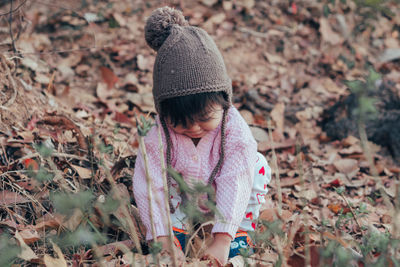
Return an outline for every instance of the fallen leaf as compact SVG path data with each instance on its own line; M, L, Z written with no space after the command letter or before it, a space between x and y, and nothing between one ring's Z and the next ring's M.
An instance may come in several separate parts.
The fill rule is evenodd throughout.
M202 0L201 2L205 5L209 7L211 7L217 3L219 1L217 0Z
M71 164L71 165L77 172L82 179L90 179L92 176L92 171L90 169L81 167L76 165Z
M36 260L40 259L38 257L33 251L24 241L24 240L18 231L15 232L15 237L18 241L21 248L21 251L19 255L17 256L23 259L27 261Z
M349 179L355 176L359 170L359 165L357 160L353 159L342 159L335 161L333 164L338 171L346 175Z
M100 66L101 75L103 80L107 85L108 89L109 89L113 88L118 81L118 77L116 76L112 70L106 67L102 66L101 68Z
M5 206L13 205L18 204L30 202L32 201L16 192L9 191L7 190L2 190L4 191L0 191L0 205Z
M338 45L342 43L343 42L343 38L337 33L334 32L331 27L329 22L327 18L321 17L323 18L320 18L320 30L322 37L322 39L326 42L330 43L332 45Z
M39 222L33 227L38 231L40 231L47 228L58 228L61 224L60 219L56 218L57 217L52 218L42 217L40 222Z
M258 127L255 127L251 126L250 129L253 135L253 136L257 142L266 141L269 139L267 131Z
M44 263L46 267L66 267L68 266L63 254L61 250L56 244L51 241L53 248L54 252L56 253L58 257L56 258L54 258L46 254L44 256Z
M270 114L273 121L275 122L276 128L275 130L281 135L281 139L283 138L284 128L284 115L285 107L284 103L277 103L274 107Z
M283 219L281 220L286 221L294 214L290 211L286 210L282 210L282 214L280 216L277 209L278 208L268 208L270 209L266 209L260 212L259 219L267 221L272 222L277 219Z
M40 239L40 237L38 233L35 229L31 228L26 228L28 229L24 229L19 232L20 235L26 244L30 244L35 242Z
M351 212L349 208L340 204L329 204L328 207L330 210L336 214L338 214L343 208L343 212L341 213L345 214L349 212Z
M378 57L378 61L381 63L383 63L398 59L399 57L400 59L400 48L387 48L389 49L385 49L383 53Z

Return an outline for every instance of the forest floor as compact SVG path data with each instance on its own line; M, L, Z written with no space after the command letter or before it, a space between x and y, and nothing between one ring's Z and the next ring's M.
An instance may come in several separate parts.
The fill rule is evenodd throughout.
M145 21L153 9L172 2L134 0L104 1L96 0L76 1L29 1L16 0L0 4L1 55L0 164L1 181L0 204L0 266L9 264L59 266L127 266L133 263L153 262L153 257L138 254L132 239L133 230L126 217L125 204L116 207L114 201L133 200L131 180L134 160L139 145L135 117L155 114L152 96L152 70L155 54L145 43L143 30ZM265 222L257 231L256 253L249 260L259 266L274 266L280 258L290 266L304 266L308 260L313 267L336 259L339 246L328 248L328 243L335 242L355 258L364 256L367 238L379 234L399 237L398 192L400 166L389 146L366 141L357 134L334 139L323 128L324 118L334 104L346 98L351 92L344 81L367 80L371 67L383 75L373 80L378 84L389 84L392 92L400 99L400 4L389 1L383 4L359 5L360 1L306 1L200 0L175 2L192 25L202 27L213 36L224 57L233 85L233 102L248 123L258 143L258 150L266 156L274 172L267 199L260 216ZM382 253L375 243L362 264L373 263ZM137 228L138 215L134 206L126 205ZM148 251L142 228L138 230L144 252ZM239 256L229 264L240 267L246 258ZM209 264L193 256L187 264ZM201 242L195 242L192 253L200 251ZM169 257L161 257L161 265L171 264Z

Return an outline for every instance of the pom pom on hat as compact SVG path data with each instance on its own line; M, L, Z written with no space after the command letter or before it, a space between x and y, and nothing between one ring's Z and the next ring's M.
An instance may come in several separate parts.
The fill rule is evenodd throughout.
M188 22L186 21L181 11L180 11L167 6L154 10L146 22L145 29L145 39L147 43L150 47L156 51L161 47L170 34L172 25L189 26Z

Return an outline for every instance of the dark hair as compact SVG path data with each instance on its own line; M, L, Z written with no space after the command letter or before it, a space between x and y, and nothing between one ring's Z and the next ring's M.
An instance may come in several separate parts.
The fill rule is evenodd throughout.
M167 119L171 122L173 126L181 125L185 127L189 124L193 123L196 121L205 121L210 119L209 114L214 111L215 105L220 105L224 110L229 108L229 103L226 93L221 91L222 92L207 92L171 98L164 100L160 103L161 112L160 116L165 119Z

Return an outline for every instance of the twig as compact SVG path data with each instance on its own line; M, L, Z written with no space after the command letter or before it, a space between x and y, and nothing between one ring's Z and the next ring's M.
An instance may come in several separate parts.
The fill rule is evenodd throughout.
M272 154L272 161L276 180L278 199L278 212L279 216L282 216L282 193L280 181L280 177L277 159L275 151L273 139L272 134L271 125L271 121L268 119L267 123L268 127L268 131L271 144Z
M138 135L139 142L139 146L142 152L143 160L144 158L145 171L148 193L148 198L150 214L151 229L153 237L154 242L157 242L157 238L155 228L153 214L153 203L152 198L153 200L152 193L152 183L151 178L149 173L148 160L147 153L143 138L142 136Z
M252 30L247 28L241 27L240 26L239 31L240 31L244 33L247 33L257 37L264 38L269 38L269 34L267 33L263 33Z
M27 1L28 0L25 0L19 5L14 9L12 9L12 0L11 1L11 7L9 12L7 12L0 14L0 16L5 16L10 14L11 12L11 14L15 12L23 6Z
M86 151L87 149L87 145L83 134L78 126L70 119L62 115L54 115L52 116L46 116L40 121L38 123L42 123L48 124L54 126L60 126L67 130L71 130L73 134L74 134L81 149L81 150Z
M165 166L164 157L164 149L162 141L161 130L161 126L160 128L157 124L158 134L159 148L162 173L164 196L165 207L167 220L168 233L169 233L170 248L172 253L173 262L173 266L178 267L177 257L175 251L174 246L174 235L172 229L172 225L170 213L169 198L169 193L167 181L167 171Z
M27 193L25 189L21 188L18 184L15 184L9 181L7 181L3 178L2 178L2 182L7 184L9 185L22 194L30 200L39 206L39 207L53 218L55 218L41 203L29 194ZM8 176L9 172L8 172L1 174L0 177L5 177Z
M198 233L198 232L206 226L209 225L214 225L214 221L210 221L206 222L200 225L200 227L192 234L187 243L187 244L191 244L191 242L193 239ZM185 257L187 257L189 250L189 246L186 246L185 253Z
M358 218L355 212L354 211L354 210L347 199L344 195L343 193L339 193L339 195L343 198L346 203L346 204L349 208L353 216L355 221L359 228L362 233L363 231L363 230L360 223L359 224Z
M12 105L14 103L17 96L17 88L16 84L9 67L7 63L7 59L3 56L5 55L0 55L1 57L1 63L3 66L4 70L5 70L8 77L8 79L10 82L10 86L13 91L13 93L9 100L2 106L8 107Z
M13 52L16 53L17 51L15 46L15 42L12 30L12 23L13 7L13 0L10 0L10 5L9 18L8 22L9 24L9 32L11 40L12 48L13 48Z
M51 157L61 157L75 159L85 161L89 161L87 158L71 154L61 153L52 153ZM15 163L20 163L27 159L39 157L41 155L38 153L33 153L20 158L9 164L11 164L11 165Z
M303 219L304 227L304 232L303 232L305 239L305 266L307 267L311 266L310 240L308 225L308 215L306 211L305 212L305 208L307 204L305 197L302 197L303 207L301 211ZM306 187L305 189L304 173L300 150L300 145L297 141L296 145L297 159L297 164L299 172L299 175L303 192L305 192Z

